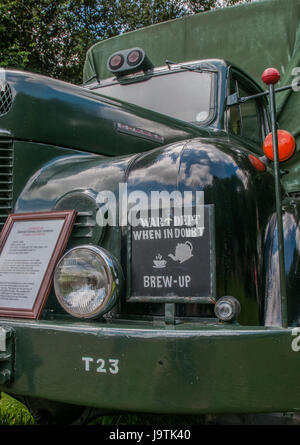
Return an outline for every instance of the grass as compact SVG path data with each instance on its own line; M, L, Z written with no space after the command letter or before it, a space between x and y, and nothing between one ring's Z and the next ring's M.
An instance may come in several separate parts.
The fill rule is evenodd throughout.
M122 415L103 416L90 423L96 425L143 425L176 426L195 425L199 425L203 424L202 416L193 416L171 415L153 415L126 414Z
M0 425L33 425L35 424L34 420L29 412L25 406L21 403L6 394L2 393L0 401Z
M113 426L118 425L167 425L171 426L186 425L197 425L202 424L202 420L201 416L163 415L155 415L123 414L121 415L107 415L99 417L90 423L90 425L109 425ZM5 393L2 392L0 402L0 425L35 425L35 422L30 413L24 405Z

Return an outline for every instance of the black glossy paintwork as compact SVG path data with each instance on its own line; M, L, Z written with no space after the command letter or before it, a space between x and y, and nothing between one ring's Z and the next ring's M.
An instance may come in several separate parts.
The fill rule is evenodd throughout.
M152 190L163 191L204 190L205 204L214 204L216 227L217 296L232 295L239 299L242 305L241 322L255 325L262 321L261 312L264 286L262 272L265 229L274 206L272 176L267 173L263 174L255 171L248 160L247 153L243 148L231 150L225 138L213 139L208 138L187 141L156 149L143 154L111 159L93 155L70 155L57 158L42 167L28 182L16 202L15 211L20 212L48 210L54 209L57 202L61 197L74 190L92 192L95 197L100 190L110 190L118 194L118 184L127 180L129 193L135 190L142 190L149 194ZM122 242L123 250L123 258L116 233L105 238L102 245L113 252L122 262L124 269L126 268L125 254L127 249L125 231ZM178 314L183 316L212 315L212 307L193 304L178 306ZM163 306L153 304L149 305L129 304L122 309L128 313L163 314ZM118 231L113 228L111 232Z
M259 324L263 319L262 309L263 305L264 281L263 269L264 239L267 225L274 208L273 179L271 175L267 173L262 174L254 170L248 159L248 153L241 147L236 146L233 151L227 141L221 139L201 139L175 145L164 150L159 149L139 156L130 170L128 181L128 190L142 189L149 194L153 190L163 190L172 191L176 189L182 192L186 190L204 190L205 204L215 204L215 212L217 296L232 295L240 300L242 308L240 322L250 324ZM184 312L181 308L181 315L199 315L203 309L207 315L209 310L198 305L187 305Z
M300 317L300 302L299 298L300 290L300 251L299 247L300 239L300 233L299 229L300 223L300 201L297 199L292 199L286 198L283 207L284 211L283 216L284 244L286 279L287 283L288 321L288 326L298 326ZM265 322L267 326L278 326L281 322L281 306L279 277L278 254L277 231L275 213L270 220L269 234L266 240L266 280L265 317Z

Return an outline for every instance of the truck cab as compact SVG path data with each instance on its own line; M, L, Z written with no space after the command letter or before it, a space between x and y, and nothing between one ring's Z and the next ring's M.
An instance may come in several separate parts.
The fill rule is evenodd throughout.
M140 106L198 126L226 131L228 137L235 136L241 137L244 143L249 143L254 152L262 155L262 148L263 140L270 131L269 112L266 99L262 98L245 103L227 106L229 98L253 96L263 91L259 85L244 72L230 63L219 59L209 59L186 62L181 64L167 61L165 66L149 69L145 72L141 70L137 73L126 73L122 75L104 79L100 83L93 79L86 82L85 87L98 93Z

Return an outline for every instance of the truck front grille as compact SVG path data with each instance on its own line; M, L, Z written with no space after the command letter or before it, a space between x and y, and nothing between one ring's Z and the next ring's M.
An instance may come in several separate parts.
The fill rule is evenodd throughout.
M8 216L12 211L13 198L12 194L13 188L13 143L11 139L3 136L0 131L0 230L1 230Z

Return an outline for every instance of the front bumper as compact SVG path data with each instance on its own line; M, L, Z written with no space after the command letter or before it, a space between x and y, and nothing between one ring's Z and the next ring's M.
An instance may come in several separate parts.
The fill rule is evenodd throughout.
M161 413L244 413L300 411L300 352L293 350L298 338L292 329L245 327L237 325L204 325L188 323L172 327L129 323L66 322L15 320L1 319L0 326L14 333L12 351L12 378L10 383L0 384L0 391L18 395L30 396L86 406L101 408L108 411L127 411Z

